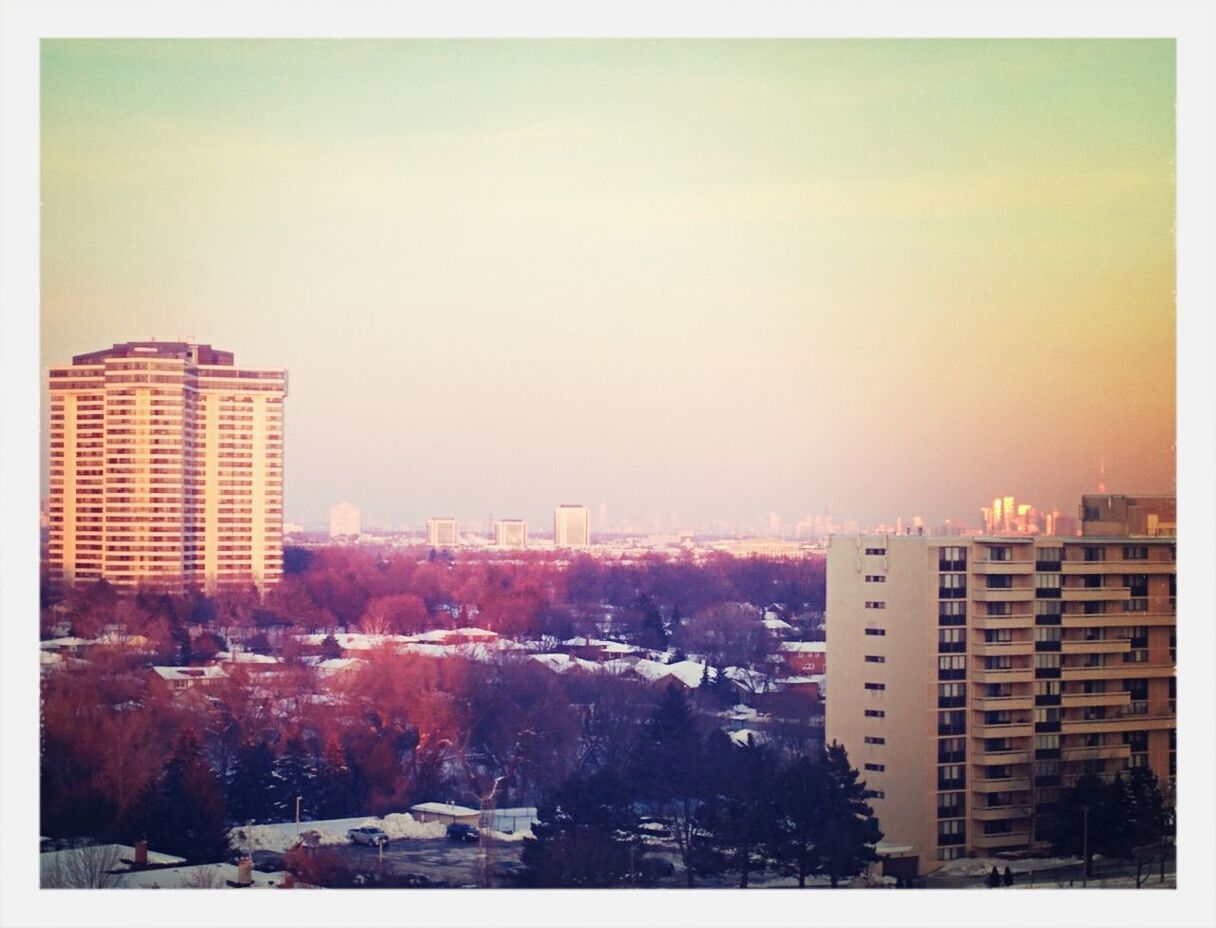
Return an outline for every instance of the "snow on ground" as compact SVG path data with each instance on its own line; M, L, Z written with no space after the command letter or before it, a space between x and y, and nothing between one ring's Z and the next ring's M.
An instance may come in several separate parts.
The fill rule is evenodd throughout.
M1062 857L1011 859L977 857L975 858L962 858L944 863L937 873L961 876L977 876L982 877L988 875L994 866L1002 874L1007 866L1013 874L1026 873L1034 870L1058 868L1081 864L1080 858Z
M391 840L408 839L432 839L445 837L447 825L441 822L421 823L408 813L391 813L381 818L370 816L366 817L253 825L234 828L230 832L234 846L243 851L286 851L299 842L301 833L314 832L318 835L317 843L322 846L344 845L351 843L346 833L351 828L371 826L381 827ZM519 841L531 833L529 829L521 829L512 834L491 831L492 838L505 841Z

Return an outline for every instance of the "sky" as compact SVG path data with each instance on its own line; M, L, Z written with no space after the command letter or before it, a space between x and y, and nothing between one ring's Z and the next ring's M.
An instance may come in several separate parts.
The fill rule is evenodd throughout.
M42 48L42 366L125 339L190 337L236 353L237 364L287 368L286 519L316 524L338 500L355 502L371 525L419 524L429 515L522 517L544 528L557 502L606 503L610 522L674 513L685 527L821 513L871 522L913 517L979 521L978 508L1000 494L1071 513L1104 464L1111 492L1173 492L1175 461L1175 75L1173 41L501 40L44 40Z

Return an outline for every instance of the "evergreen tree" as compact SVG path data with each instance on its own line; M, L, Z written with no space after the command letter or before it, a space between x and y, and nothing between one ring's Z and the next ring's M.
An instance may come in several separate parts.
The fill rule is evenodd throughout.
M704 851L700 857L701 867L716 872L734 872L740 875L740 889L748 886L751 873L764 869L780 838L780 812L776 801L778 765L776 757L770 749L758 745L749 737L746 746L735 746L727 741L724 749L707 746L707 767L719 773L716 788L697 809L697 821L706 834Z
M1077 779L1074 785L1063 790L1047 830L1047 837L1056 853L1084 857L1086 877L1092 876L1092 861L1095 854L1119 856L1126 844L1124 819L1127 813L1127 802L1122 780L1107 782L1092 774L1086 774Z
M815 847L826 795L826 785L822 767L804 754L782 770L778 779L777 794L781 810L781 834L776 854L782 873L797 876L799 887L805 887L806 877L816 872L817 862Z
M327 742L320 762L315 787L315 810L318 818L325 819L346 817L357 812L354 778L342 748L336 738L332 737Z
M193 731L187 730L179 739L148 799L143 830L152 846L162 851L184 857L192 864L224 860L230 852L222 784L203 756L200 740Z
M322 641L320 647L320 655L324 660L340 658L342 655L342 648L334 635L331 631Z
M638 796L660 817L668 822L682 858L688 887L694 886L694 856L703 834L695 818L696 809L707 791L708 772L704 763L704 747L696 727L694 716L682 688L672 684L664 692L642 731L630 773L630 778Z
M613 770L606 768L589 775L577 775L563 783L554 796L540 807L532 837L525 837L521 857L524 869L520 880L528 887L549 887L608 888L639 884L642 873L650 871L645 865L638 819L625 784Z
M244 743L237 749L227 790L228 813L234 823L260 822L269 821L272 817L270 797L274 759L272 752L263 741Z
M316 788L317 772L315 763L302 742L296 737L287 742L281 755L275 762L272 773L270 791L270 805L276 821L295 821L299 802L299 817L301 821L316 818Z
M866 800L868 795L864 781L858 780L858 771L850 766L845 748L833 741L825 750L821 764L823 768L824 790L823 813L815 839L816 871L829 876L832 887L836 887L840 879L856 876L878 857L874 848L883 836Z

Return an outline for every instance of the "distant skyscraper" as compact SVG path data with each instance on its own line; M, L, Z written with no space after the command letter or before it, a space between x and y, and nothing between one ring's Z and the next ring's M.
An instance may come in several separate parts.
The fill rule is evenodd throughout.
M331 538L350 537L358 537L361 533L361 514L359 509L351 503L341 502L332 507L330 511L329 533Z
M587 507L576 504L563 504L554 509L554 542L556 547L582 547L590 544L589 515Z
M527 544L527 526L525 521L520 519L503 519L494 522L494 544L501 547L524 548Z
M236 368L233 354L202 343L149 341L125 343L74 357L71 365L50 368L50 532L48 560L52 582L69 584L104 579L118 586L201 587L207 590L253 583L261 587L278 582L282 572L283 407L287 374L281 369Z
M454 517L433 517L427 520L427 542L430 547L451 547L458 544L459 538L458 523Z

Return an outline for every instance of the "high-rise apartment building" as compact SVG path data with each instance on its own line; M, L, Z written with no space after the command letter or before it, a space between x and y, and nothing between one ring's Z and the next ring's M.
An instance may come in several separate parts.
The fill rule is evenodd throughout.
M505 519L494 521L494 544L497 546L519 548L524 548L527 544L527 526L525 521L521 519Z
M1144 506L1119 522L1120 504L1101 508L1087 496L1083 505L1083 537L999 537L835 536L828 545L826 737L842 742L876 796L872 802L888 843L912 845L922 873L954 857L1036 847L1061 790L1086 772L1108 777L1133 766L1149 765L1169 790L1175 773L1175 546L1173 537L1138 533L1148 521Z
M287 374L281 369L236 368L233 354L201 343L148 341L125 343L74 357L71 365L50 368L49 570L52 582L67 584L104 579L120 587L147 585L172 589L274 584L282 574L283 409Z
M590 544L589 512L586 506L575 504L560 504L554 511L554 542L556 547L584 547Z
M349 502L341 502L331 507L329 515L329 534L331 538L356 538L362 533L360 509Z
M427 544L431 547L452 547L457 545L459 540L459 533L457 520L453 517L433 517L427 520Z

